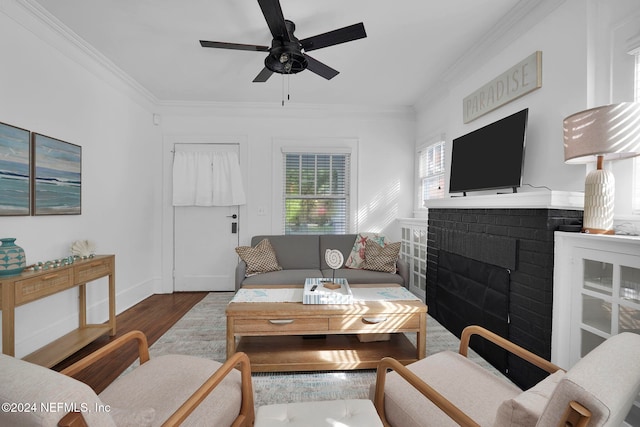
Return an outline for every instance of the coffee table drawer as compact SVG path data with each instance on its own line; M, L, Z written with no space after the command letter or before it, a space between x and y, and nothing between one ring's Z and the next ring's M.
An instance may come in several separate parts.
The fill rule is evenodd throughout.
M341 317L331 318L329 326L331 331L368 332L399 332L407 330L418 330L420 323L420 314L403 315L375 314L370 315Z
M292 332L324 332L329 330L329 320L326 318L275 318L271 319L236 319L234 322L234 333L252 333L256 332L267 333Z

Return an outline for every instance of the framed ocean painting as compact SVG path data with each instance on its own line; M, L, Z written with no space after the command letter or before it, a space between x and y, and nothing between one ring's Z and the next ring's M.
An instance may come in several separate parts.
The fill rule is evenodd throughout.
M33 167L32 171L33 181L33 215L64 215L81 214L81 156L82 152L80 146L39 134L32 133Z
M30 215L31 201L30 166L30 132L4 123L0 123L0 216Z

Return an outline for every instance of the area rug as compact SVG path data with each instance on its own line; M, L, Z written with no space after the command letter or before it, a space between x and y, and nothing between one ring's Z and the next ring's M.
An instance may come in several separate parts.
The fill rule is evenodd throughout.
M375 382L375 370L358 370L352 371L299 372L289 373L252 373L256 407L269 404L308 401L368 398L370 385ZM226 327L225 308L233 296L234 292L212 292L197 304L158 340L150 348L151 357L167 354L184 354L207 358L222 362L226 360ZM431 354L444 350L458 350L459 340L432 318L427 318L427 354ZM492 368L487 363L471 350L469 356L485 367ZM407 337L415 344L415 333L406 333Z

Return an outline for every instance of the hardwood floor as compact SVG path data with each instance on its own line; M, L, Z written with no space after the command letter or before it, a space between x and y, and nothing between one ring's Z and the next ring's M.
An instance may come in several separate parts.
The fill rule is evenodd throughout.
M197 303L206 296L208 292L180 292L171 294L159 294L151 296L116 316L117 332L115 337L104 336L93 342L52 368L59 371L77 361L116 338L132 330L140 330L146 335L150 346L160 337ZM102 391L128 367L137 359L137 346L132 343L116 355L97 363L78 374L75 378L89 385L98 393Z

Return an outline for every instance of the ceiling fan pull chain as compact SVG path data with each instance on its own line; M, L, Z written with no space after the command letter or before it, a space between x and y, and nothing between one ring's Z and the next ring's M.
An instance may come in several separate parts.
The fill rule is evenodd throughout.
M288 74L287 77L287 101L290 101L290 74Z
M282 103L283 108L285 103L284 98L284 79L285 77L283 73L282 75L281 93Z

